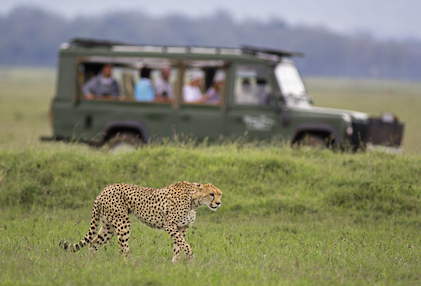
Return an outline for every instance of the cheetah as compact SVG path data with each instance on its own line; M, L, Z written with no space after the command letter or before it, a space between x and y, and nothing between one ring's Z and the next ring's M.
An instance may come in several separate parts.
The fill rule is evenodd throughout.
M197 208L201 206L208 206L212 211L216 211L221 205L222 191L211 184L204 184L182 181L160 189L142 187L131 184L114 184L103 189L97 197L94 203L90 228L87 234L77 244L71 244L64 240L60 241L59 246L65 250L75 252L88 245L90 251L95 252L116 234L118 238L119 251L123 256L127 256L129 250L130 224L129 214L133 214L144 224L152 228L163 230L171 236L174 242L174 249L172 263L179 262L182 248L185 252L186 260L193 260L193 254L190 246L185 240L186 231L195 221ZM98 229L100 221L102 226Z

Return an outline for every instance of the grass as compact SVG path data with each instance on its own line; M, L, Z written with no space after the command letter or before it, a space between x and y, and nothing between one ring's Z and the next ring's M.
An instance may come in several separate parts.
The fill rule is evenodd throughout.
M0 224L0 285L83 285L99 283L109 285L419 285L421 278L421 176L421 158L416 148L418 130L405 135L405 154L374 152L352 154L302 148L298 150L275 142L267 143L237 141L220 144L181 142L156 143L131 153L113 154L106 149L93 149L85 145L57 143L39 143L39 134L50 134L47 118L48 104L53 93L54 76L51 71L19 68L0 71ZM142 226L133 216L129 258L119 257L116 238L93 256L85 249L76 253L65 253L57 246L60 239L76 242L88 231L93 201L102 188L111 183L126 182L152 187L161 187L180 180L211 182L224 191L223 203L216 213L201 207L194 225L186 234L195 254L195 263L171 265L172 243L168 234ZM310 91L314 90L316 104L324 106L349 103L346 108L353 109L359 105L377 114L376 96L387 84L406 91L401 100L393 101L397 109L405 110L410 99L417 103L415 83L356 82L362 86L357 90L367 95L364 101L353 91L354 81L342 80L336 83L322 79L311 79L308 84ZM414 107L401 115L406 117L409 131L410 114L416 115ZM333 96L343 86L346 93ZM378 101L379 106L386 106L385 100ZM335 100L322 105L330 96Z
M48 111L51 100L54 94L54 82L55 78L54 71L50 69L32 68L2 68L0 71L0 139L0 149L17 149L28 148L42 145L39 139L40 134L49 135L52 133L48 120Z
M24 284L83 285L95 283L110 285L285 285L293 284L304 285L418 285L420 277L419 244L420 228L396 224L391 230L389 224L382 222L378 224L362 223L343 217L341 221L332 216L310 214L296 215L286 212L264 217L234 217L201 212L193 229L188 232L188 239L195 253L195 264L181 264L173 266L170 262L172 251L171 240L165 233L152 230L133 222L131 241L131 254L126 260L118 255L116 238L92 257L86 250L75 253L66 253L57 247L58 240L64 237L78 240L87 231L89 214L86 210L44 211L19 214L7 222L7 229L2 231L1 276L3 284Z
M0 189L1 220L4 225L0 232L2 281L26 284L61 284L80 285L94 281L107 284L181 285L185 284L208 285L274 285L279 284L330 285L389 284L416 285L420 280L421 188L419 173L420 157L379 153L345 154L309 149L296 150L269 144L262 149L257 146L232 144L213 146L177 145L173 144L145 147L136 152L116 155L104 150L81 149L71 144L67 150L0 151L0 171L2 175ZM107 183L128 182L146 186L159 187L182 179L201 182L213 182L224 192L223 205L216 213L200 208L194 228L189 230L188 237L196 256L195 264L171 266L172 247L170 237L164 233L149 229L132 219L131 255L127 260L118 256L116 240L93 257L85 250L74 254L62 252L57 245L60 238L75 242L83 237L89 226L92 204L96 195Z

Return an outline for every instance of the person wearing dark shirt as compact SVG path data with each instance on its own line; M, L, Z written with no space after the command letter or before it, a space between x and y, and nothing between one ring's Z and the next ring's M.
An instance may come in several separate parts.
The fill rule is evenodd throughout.
M83 92L86 98L90 99L99 98L103 96L111 96L117 98L119 95L119 87L117 82L111 75L113 66L110 64L105 64L102 68L101 72L97 75L89 80L83 87Z

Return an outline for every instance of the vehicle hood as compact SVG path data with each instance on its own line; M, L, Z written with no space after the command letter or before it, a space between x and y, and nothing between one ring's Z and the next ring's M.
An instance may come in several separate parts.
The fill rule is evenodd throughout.
M366 113L349 110L337 109L332 108L316 107L308 103L305 104L289 105L289 108L293 110L305 112L310 112L318 114L332 115L345 116L350 116L353 121L366 121L369 119L369 115Z

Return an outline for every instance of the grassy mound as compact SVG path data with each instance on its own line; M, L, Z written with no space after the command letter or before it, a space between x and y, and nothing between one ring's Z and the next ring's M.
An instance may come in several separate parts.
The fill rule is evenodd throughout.
M411 212L419 214L421 210L420 165L421 159L417 156L396 155L376 152L359 154L340 154L329 151L311 150L297 150L272 145L263 147L235 145L191 147L172 144L144 147L135 152L115 155L103 150L92 151L75 145L70 148L52 151L45 150L16 152L0 152L0 206L18 206L26 208L36 206L67 208L85 207L91 205L99 191L109 184L126 182L146 186L159 188L181 180L201 182L211 182L224 191L224 212L236 212L266 215L283 211L295 213L343 210L367 212L387 215Z

